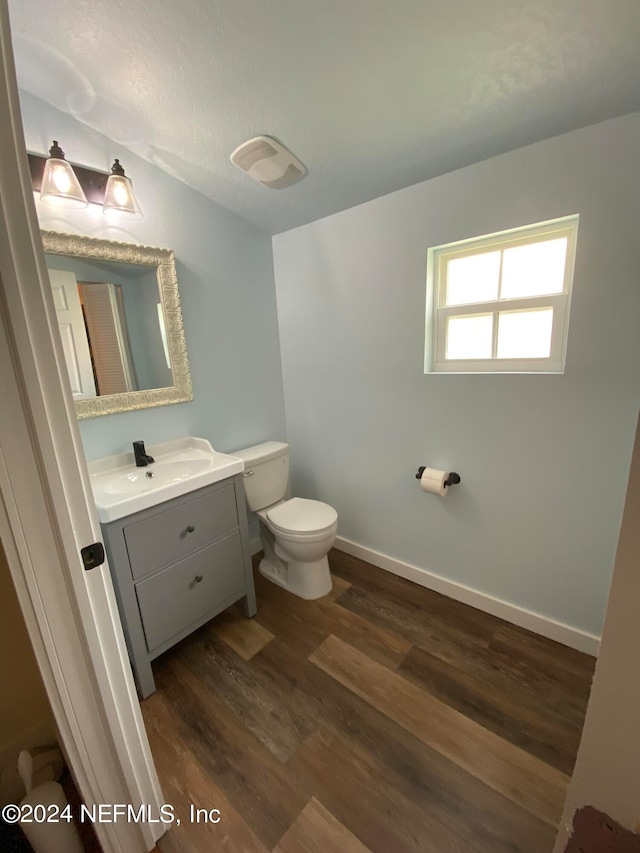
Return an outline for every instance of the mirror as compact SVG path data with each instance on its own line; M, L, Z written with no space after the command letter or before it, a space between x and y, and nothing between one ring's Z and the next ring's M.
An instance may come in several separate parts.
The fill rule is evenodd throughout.
M78 418L84 418L192 400L193 395L180 306L174 254L171 250L46 231L41 231L43 244L63 347Z

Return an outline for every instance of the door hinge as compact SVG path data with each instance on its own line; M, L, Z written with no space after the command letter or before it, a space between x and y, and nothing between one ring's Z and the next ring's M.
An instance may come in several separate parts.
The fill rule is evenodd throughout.
M85 570L88 571L103 564L105 560L105 553L103 544L99 541L81 549L81 554Z

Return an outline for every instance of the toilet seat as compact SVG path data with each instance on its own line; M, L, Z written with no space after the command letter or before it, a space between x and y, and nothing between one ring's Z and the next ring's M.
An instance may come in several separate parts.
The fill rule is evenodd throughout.
M269 524L274 530L286 535L288 534L296 538L307 535L315 537L332 529L337 524L337 511L329 505L319 501L300 498L292 498L266 511L266 517Z

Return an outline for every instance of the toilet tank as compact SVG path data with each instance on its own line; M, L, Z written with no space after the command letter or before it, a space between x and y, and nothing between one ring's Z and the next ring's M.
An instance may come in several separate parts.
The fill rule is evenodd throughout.
M268 507L283 499L287 492L289 473L289 459L288 444L282 442L270 441L234 452L233 455L240 457L244 460L245 466L243 481L248 505L250 510L254 511Z

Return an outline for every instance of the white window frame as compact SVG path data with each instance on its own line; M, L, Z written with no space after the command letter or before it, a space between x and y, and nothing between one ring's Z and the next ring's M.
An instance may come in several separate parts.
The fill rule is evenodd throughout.
M425 373L564 373L571 296L573 281L579 215L573 215L558 219L428 249L426 330L425 343ZM567 237L567 249L563 288L561 293L522 298L500 298L493 300L446 306L446 277L447 263L452 259L500 250L500 277L502 272L502 253L505 249L555 239ZM498 313L544 308L553 308L553 320L550 355L546 358L497 359ZM493 326L492 359L446 359L446 326L449 316L466 317L484 314L493 314Z

